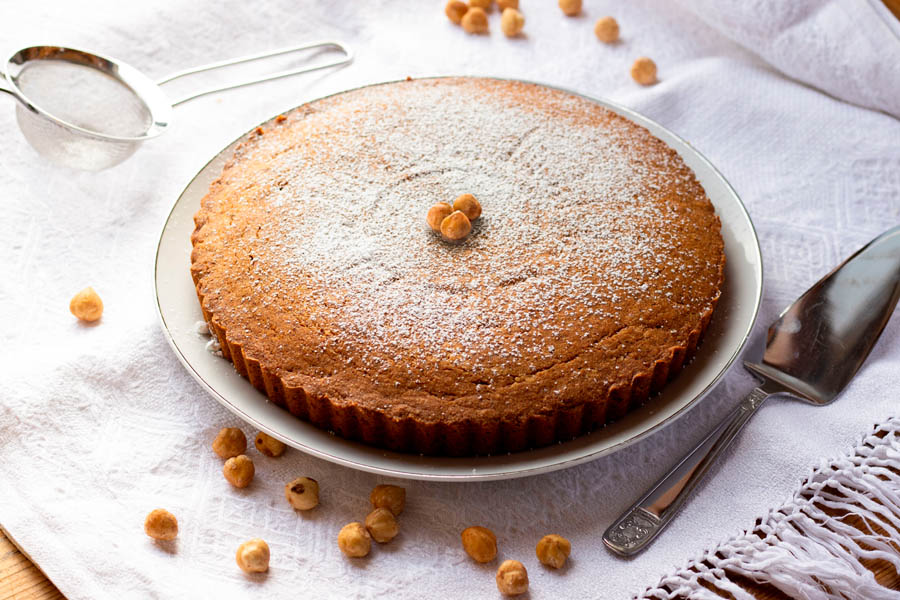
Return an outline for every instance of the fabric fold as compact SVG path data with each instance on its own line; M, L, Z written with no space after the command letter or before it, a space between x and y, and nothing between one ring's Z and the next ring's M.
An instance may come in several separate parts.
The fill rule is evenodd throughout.
M786 76L821 90L832 96L863 107L879 110L900 118L900 40L890 12L881 4L843 0L824 2L820 0L793 0L789 2L772 2L768 0L710 0L682 1L681 5L725 36L762 58Z

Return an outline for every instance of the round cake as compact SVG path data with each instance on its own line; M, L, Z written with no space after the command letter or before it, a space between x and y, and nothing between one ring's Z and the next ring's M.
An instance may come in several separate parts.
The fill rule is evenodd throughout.
M725 262L719 220L701 185L678 154L643 128L583 97L534 84L481 78L440 78L389 83L354 90L306 104L269 122L245 138L210 189L195 217L191 271L205 318L234 367L272 400L298 417L344 437L395 450L440 455L468 455L516 451L570 439L624 415L664 385L694 352L718 301ZM462 193L473 193L484 210L462 243L450 244L431 231L424 216L436 201L451 202Z

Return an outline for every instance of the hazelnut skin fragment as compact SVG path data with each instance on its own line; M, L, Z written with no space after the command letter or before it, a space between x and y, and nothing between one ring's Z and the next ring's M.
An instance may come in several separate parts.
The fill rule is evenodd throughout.
M461 537L463 548L469 556L477 562L482 563L490 562L496 558L497 550L496 536L492 531L484 527L478 526L472 526L462 530Z
M255 473L255 468L251 459L244 454L227 459L223 467L223 474L226 480L235 487L240 488L246 488L251 482Z
M567 539L555 534L550 534L543 537L538 543L536 547L536 554L540 562L545 565L557 569L562 568L571 552L571 543Z
M367 556L371 548L371 537L362 524L358 522L351 522L343 527L338 534L338 544L341 551L348 557L357 558Z
M462 16L461 23L464 30L470 34L483 34L488 32L488 21L486 12L482 8L476 7L470 7L468 11Z
M519 595L527 592L529 583L527 572L524 566L521 562L514 560L506 560L499 566L496 576L496 581L498 589L502 594L510 596Z
M178 533L178 525L176 517L168 511L164 509L159 508L150 512L145 519L144 528L146 534L152 538L166 541L175 539Z
M246 573L260 573L268 571L270 556L270 551L266 542L260 538L255 538L241 544L238 548L236 554L236 561L239 567Z
M70 312L80 320L87 322L94 322L101 318L103 311L103 303L100 297L92 287L86 287L75 294L70 301Z
M223 459L228 459L243 454L247 447L247 442L246 437L240 429L236 428L222 428L212 443L212 448L217 455Z

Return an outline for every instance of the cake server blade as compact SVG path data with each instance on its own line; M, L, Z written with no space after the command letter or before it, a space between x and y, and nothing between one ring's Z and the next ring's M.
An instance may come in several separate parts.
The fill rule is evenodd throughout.
M745 367L763 380L695 449L680 461L648 492L606 530L602 540L612 552L622 556L631 556L643 550L672 519L715 460L729 445L766 398L774 394L781 394L816 405L825 405L834 400L862 366L892 314L900 296L900 225L877 237L821 279L785 310L768 330L765 352L759 362L745 362Z

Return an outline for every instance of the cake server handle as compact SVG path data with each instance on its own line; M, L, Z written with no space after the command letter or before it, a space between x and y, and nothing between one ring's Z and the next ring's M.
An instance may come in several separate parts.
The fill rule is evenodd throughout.
M654 485L652 489L643 496L604 532L603 543L614 553L624 557L632 556L645 549L668 524L715 461L731 443L740 431L766 398L774 392L764 390L764 384L750 392L736 408L705 438Z
M353 58L353 53L346 45L335 41L317 41L314 42L212 63L187 69L173 73L157 81L157 85L162 85L179 78L198 73L215 70L230 66L301 51L319 48L334 50L340 52L340 56L330 60L300 67L248 78L191 93L172 102L172 107L204 95L299 74L337 66L351 62Z

